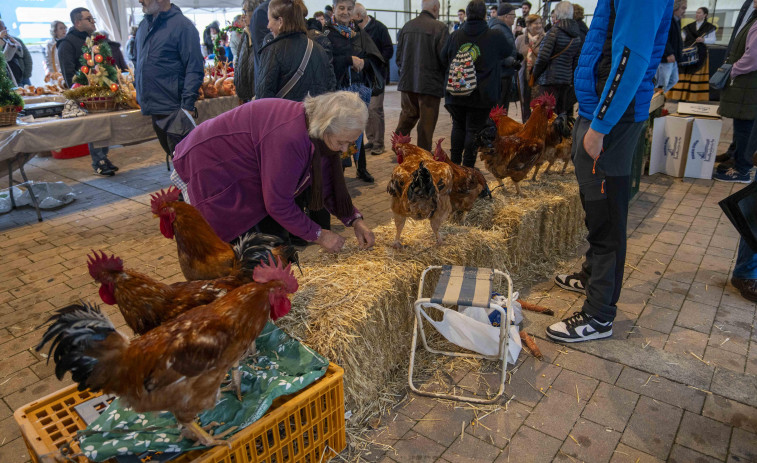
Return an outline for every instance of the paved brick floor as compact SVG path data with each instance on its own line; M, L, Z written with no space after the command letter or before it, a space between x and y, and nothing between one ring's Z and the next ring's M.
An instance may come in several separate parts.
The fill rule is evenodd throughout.
M509 380L507 406L476 409L408 394L366 437L375 443L361 455L362 460L390 462L438 462L577 461L595 462L698 461L757 462L757 333L754 329L755 305L742 299L728 281L735 255L737 236L716 203L738 187L710 181L683 181L658 175L643 178L642 193L632 205L629 220L629 254L626 278L612 340L566 347L543 340L543 328L556 319L529 313L525 329L535 334L545 357L542 362L522 353ZM78 200L62 209L42 212L45 219L40 225L30 207L0 215L0 354L5 358L0 364L0 463L25 462L29 459L11 411L70 382L59 382L41 356L32 350L42 335L38 327L54 309L79 298L94 298L97 290L86 271L85 254L91 249L105 248L123 258L128 266L171 282L181 280L173 243L160 236L149 209L149 193L168 185L168 176L157 141L111 150L111 159L122 169L113 179L93 176L88 158L65 160L34 158L26 167L32 180L63 181L73 187ZM351 178L348 183L358 205L374 226L391 220L384 189L393 165L388 153L367 160L378 182L371 186ZM549 280L525 289L529 300L551 307L561 316L578 309L584 297L557 289ZM386 98L387 130L394 128L399 112L399 96L391 87ZM459 370L452 376L461 387L482 387L478 374ZM436 136L449 136L450 120L442 108ZM126 328L116 308L105 309L120 328ZM725 123L721 151L731 138L729 123Z

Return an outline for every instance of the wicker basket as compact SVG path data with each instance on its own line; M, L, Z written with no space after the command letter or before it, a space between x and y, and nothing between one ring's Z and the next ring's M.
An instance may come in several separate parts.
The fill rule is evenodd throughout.
M84 108L90 113L97 113L115 111L118 106L114 96L108 97L91 97L80 100L80 103L84 103Z
M18 111L16 106L9 105L0 107L0 127L5 126L11 126L16 124L16 120Z

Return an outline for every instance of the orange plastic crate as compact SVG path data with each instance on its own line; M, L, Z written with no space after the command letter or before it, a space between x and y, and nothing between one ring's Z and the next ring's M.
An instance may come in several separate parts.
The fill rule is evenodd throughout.
M323 377L298 393L277 398L267 413L259 420L230 438L231 448L220 446L205 450L197 450L185 453L170 461L180 463L194 462L211 463L316 463L329 460L346 447L343 381L343 369L332 363ZM78 442L70 442L77 430L84 429L85 425L73 407L101 394L88 391L79 391L73 385L17 409L14 414L33 462L54 461L61 448L70 444L70 454L79 453ZM81 455L77 460L82 463L90 461Z

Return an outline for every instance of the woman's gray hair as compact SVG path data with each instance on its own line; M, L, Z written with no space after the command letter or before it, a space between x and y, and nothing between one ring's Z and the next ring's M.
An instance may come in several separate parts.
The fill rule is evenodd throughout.
M368 108L356 92L337 91L313 97L307 96L304 100L305 112L307 117L309 134L312 138L321 139L327 133L331 135L353 131L364 131L368 117Z
M572 3L568 1L562 1L558 3L554 10L557 20L566 19L573 19L574 9Z

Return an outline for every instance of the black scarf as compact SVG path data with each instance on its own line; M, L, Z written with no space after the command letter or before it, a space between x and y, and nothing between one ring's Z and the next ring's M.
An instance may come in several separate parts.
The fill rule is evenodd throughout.
M322 171L322 156L326 156L331 168L332 184L332 193L335 199L335 209L333 212L340 218L349 217L353 212L354 208L345 182L341 160L341 153L333 151L327 146L323 140L311 138L314 148L314 152L311 167L312 181L310 202L308 206L310 210L316 211L324 208L324 197Z

